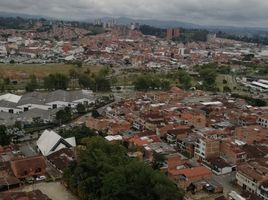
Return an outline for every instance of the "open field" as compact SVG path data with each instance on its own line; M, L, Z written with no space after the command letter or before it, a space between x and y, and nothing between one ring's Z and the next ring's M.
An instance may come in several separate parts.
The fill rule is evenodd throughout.
M68 75L70 70L76 68L76 66L71 64L0 64L0 78L4 78L8 77L11 79L15 79L19 80L24 79L28 79L30 75L34 75L38 78L42 78L50 74L60 73ZM102 67L103 66L95 65L85 65L80 69L84 71L90 70L93 73L97 73Z

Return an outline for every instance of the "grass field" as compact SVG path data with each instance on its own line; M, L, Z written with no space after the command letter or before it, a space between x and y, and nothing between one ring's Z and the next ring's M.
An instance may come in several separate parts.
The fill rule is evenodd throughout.
M68 75L70 70L76 68L76 66L75 65L67 64L0 64L0 78L4 78L8 77L11 79L20 79L18 80L24 79L28 79L30 75L34 75L38 78L42 78L50 74L60 73ZM81 68L82 71L85 71L89 69L92 73L97 73L101 68L102 70L102 66L96 65L86 65Z

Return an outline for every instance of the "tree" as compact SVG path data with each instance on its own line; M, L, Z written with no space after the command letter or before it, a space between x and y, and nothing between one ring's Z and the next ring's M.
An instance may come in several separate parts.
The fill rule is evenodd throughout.
M165 158L163 154L155 153L153 155L153 161L152 165L153 169L158 169L158 170L162 167L164 162L165 162Z
M79 103L76 108L79 115L80 114L85 114L86 112L86 107L81 103Z
M165 175L158 171L154 171L151 167L142 162L130 159L127 155L126 149L122 145L109 143L101 137L94 137L92 138L84 139L83 142L86 146L86 150L80 152L79 163L73 163L64 171L64 181L68 184L69 188L83 200L91 199L102 200L108 200L112 199L117 200L123 200L127 199L132 200L179 200L183 199L183 195L181 191L177 189L177 186L165 176Z
M79 74L78 80L80 87L86 88L89 89L94 89L95 84L93 79L90 77L84 74L80 75Z
M149 75L142 75L138 77L137 78L134 82L135 89L140 91L155 90L169 90L170 88L170 81L157 75L147 74Z
M31 75L30 77L30 81L26 86L26 88L25 88L27 92L31 92L35 91L38 87L37 79L35 75Z
M203 85L204 89L208 90L209 91L215 91L216 89L216 80L217 74L216 69L212 68L203 68L205 69L201 69L199 73L201 78L203 82Z
M93 110L92 111L92 116L93 118L97 118L101 116L97 110L95 109Z
M97 76L95 79L95 91L99 91L106 92L110 91L111 89L110 81L105 78L106 77L101 76Z
M0 145L9 145L11 141L11 137L7 134L7 130L6 126L2 125L0 125Z
M75 137L78 144L81 144L81 141L85 138L90 138L96 135L94 131L93 130L89 128L84 125L80 126L76 126L70 129L65 130L61 130L59 134L64 138L66 138Z
M106 200L115 199L120 200L122 199L135 200L182 200L183 196L182 192L178 190L176 185L171 181L163 174L159 172L155 171L145 164L141 162L135 160L130 162L126 165L119 168L104 177L102 190L102 198L100 199Z
M50 74L50 75L44 78L44 88L49 89L47 90L62 89L66 90L68 86L69 81L68 77L62 74Z
M192 84L191 85L192 81L192 78L187 72L182 70L183 71L180 71L178 75L179 75L179 79L180 85L183 89L187 89L191 88Z
M224 86L223 88L223 92L229 93L232 92L231 88L227 87L229 86Z
M61 123L65 123L70 121L72 117L71 109L68 107L63 108L65 109L59 110L56 114L56 119L61 125Z

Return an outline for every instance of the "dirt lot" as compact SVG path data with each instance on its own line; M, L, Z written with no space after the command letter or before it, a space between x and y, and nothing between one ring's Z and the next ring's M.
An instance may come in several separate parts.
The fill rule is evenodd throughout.
M14 64L0 64L0 77L9 77L13 79L28 79L30 75L34 75L39 78L42 78L50 74L60 73L68 75L70 70L70 69L74 69L76 66L73 65L61 64ZM93 73L95 73L99 71L102 67L97 65L85 65L81 70L85 71L88 69Z
M21 191L30 191L39 189L41 191L53 200L78 200L78 198L77 198L68 191L66 189L63 185L58 182L52 182L48 183L44 182L44 183L35 184L33 185L24 187Z

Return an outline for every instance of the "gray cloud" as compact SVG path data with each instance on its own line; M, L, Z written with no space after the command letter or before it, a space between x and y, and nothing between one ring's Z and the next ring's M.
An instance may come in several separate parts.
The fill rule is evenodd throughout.
M250 26L257 26L268 27L268 0L182 0L0 0L0 11L39 15L61 18L72 19L83 19L107 16L114 17L123 16L137 18L172 20L185 21L205 25L227 25Z

